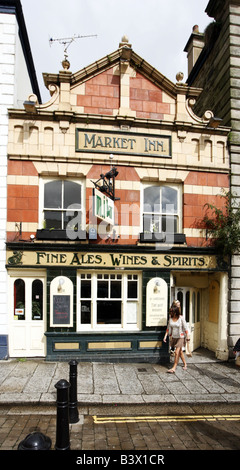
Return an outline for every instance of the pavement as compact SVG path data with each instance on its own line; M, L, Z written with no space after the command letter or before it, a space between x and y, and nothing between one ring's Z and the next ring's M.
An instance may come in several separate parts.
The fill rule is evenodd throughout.
M235 361L222 362L216 359L213 353L203 349L199 349L193 353L192 357L187 359L187 370L183 370L180 362L174 375L167 372L171 365L167 364L133 363L103 363L97 362L89 363L79 362L77 366L77 392L78 406L83 407L109 405L172 405L176 404L189 405L205 404L240 405L240 367L236 366ZM56 406L57 390L55 386L62 379L69 381L69 373L70 367L68 362L48 362L43 359L9 359L0 361L0 406L50 406Z
M72 464L76 464L75 455L80 459L87 459L87 464L94 463L92 455L100 456L100 452L120 451L120 455L114 453L113 462L126 464L126 452L130 452L131 460L133 451L141 455L141 459L156 459L159 452L181 450L240 450L240 367L236 366L235 361L222 362L216 359L213 353L199 348L187 361L187 371L179 364L175 374L166 373L172 364L167 365L144 363L89 363L79 362L77 366L77 392L79 421L69 425L69 435L72 454ZM25 453L8 453L15 450L35 433L43 433L51 442L51 450L54 450L57 439L62 438L57 431L57 390L55 386L62 379L69 381L69 362L48 362L43 359L9 359L0 361L0 451L7 451L8 463L14 459L26 461ZM57 453L61 466L64 460L61 452ZM56 464L56 453L50 453L54 464ZM163 454L170 466L169 454ZM223 463L223 454L220 452L219 463ZM42 460L46 459L45 453L40 453ZM65 463L69 466L69 454ZM199 453L198 460L203 455ZM49 464L49 453L47 459Z

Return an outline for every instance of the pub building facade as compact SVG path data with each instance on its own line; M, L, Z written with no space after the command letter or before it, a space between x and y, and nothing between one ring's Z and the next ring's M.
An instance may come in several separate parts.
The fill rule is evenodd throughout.
M43 74L45 84L51 94L48 103L39 104L34 94L27 98L23 109L9 109L7 254L9 331L9 357L44 357L48 360L66 360L73 358L84 361L166 362L169 358L169 347L163 341L167 323L169 307L173 299L179 298L191 335L191 349L205 347L224 360L228 359L227 335L228 262L210 246L206 231L200 227L205 204L209 202L222 207L221 191L229 189L228 127L215 127L213 112L206 110L201 118L193 113L193 107L202 90L182 83L182 73L174 84L134 52L127 38L123 37L117 50L76 73L71 72L66 57L58 74Z

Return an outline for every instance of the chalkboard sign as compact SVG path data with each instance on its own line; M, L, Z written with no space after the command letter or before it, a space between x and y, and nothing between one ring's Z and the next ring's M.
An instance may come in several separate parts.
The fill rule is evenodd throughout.
M53 295L53 325L69 325L70 323L70 295Z

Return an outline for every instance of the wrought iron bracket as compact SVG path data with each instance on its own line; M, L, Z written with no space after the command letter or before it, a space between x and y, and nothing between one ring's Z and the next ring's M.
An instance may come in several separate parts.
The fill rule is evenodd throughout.
M98 190L110 197L113 201L120 200L120 198L115 197L115 178L117 177L118 173L116 167L112 167L106 174L100 174L100 178L95 182L91 180L91 181Z

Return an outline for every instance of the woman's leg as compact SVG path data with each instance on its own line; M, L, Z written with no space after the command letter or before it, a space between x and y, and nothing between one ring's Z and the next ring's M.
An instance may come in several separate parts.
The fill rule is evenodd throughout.
M183 363L184 364L183 369L186 370L187 369L187 365L184 354L181 348L180 352L180 356Z
M173 367L167 372L174 373L178 364L180 355L181 348L177 347L175 351L175 355Z

